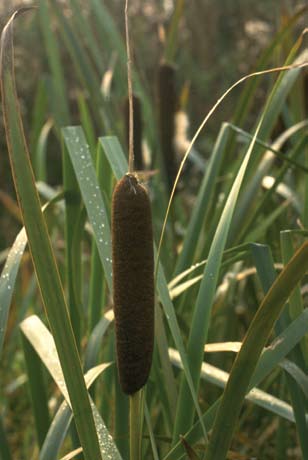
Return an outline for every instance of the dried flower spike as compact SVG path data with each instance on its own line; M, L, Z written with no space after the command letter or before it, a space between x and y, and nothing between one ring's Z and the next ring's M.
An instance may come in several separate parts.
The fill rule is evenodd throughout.
M154 336L154 266L153 243L151 209L148 193L133 174L127 173L117 184L113 193L112 208L113 279L114 301L117 359L120 382L123 392L127 394L133 394L143 387L148 378L151 366Z

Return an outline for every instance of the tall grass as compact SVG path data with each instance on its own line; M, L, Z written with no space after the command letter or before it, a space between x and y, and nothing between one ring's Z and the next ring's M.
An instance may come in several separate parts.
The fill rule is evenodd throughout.
M78 0L68 2L72 17L63 13L58 2L39 1L39 11L21 10L10 19L1 36L1 92L8 150L23 226L13 245L0 255L5 263L0 280L0 345L2 373L6 388L0 390L0 459L35 458L46 460L75 458L125 460L140 448L129 443L129 425L142 430L141 458L158 460L248 458L287 459L287 449L297 446L300 451L298 458L308 459L307 433L308 335L305 275L307 271L307 126L301 100L303 71L308 61L303 36L290 45L281 67L263 72L271 67L275 53L285 42L294 24L305 14L305 8L290 18L272 40L253 73L240 79L220 97L213 98L213 108L205 115L182 160L177 177L183 184L174 196L175 181L168 183L164 171L166 146L175 147L172 128L165 140L153 111L160 111L135 68L132 79L143 117L143 135L151 154L142 178L146 177L153 217L155 268L155 343L151 370L144 392L144 401L138 392L129 417L129 397L123 393L116 366L113 306L111 211L112 186L128 172L128 159L119 140L125 140L126 117L122 109L126 91L126 62L125 41L103 1L88 0L90 15L86 18ZM48 85L40 85L32 124L25 133L16 88L14 66L13 28L31 16L38 19L48 65ZM194 159L182 179L181 172L193 147L196 158L203 155L202 139L208 123L236 85L242 91L232 119L223 121L204 170ZM176 61L176 44L185 4L178 0L169 25L163 58L170 63ZM46 184L51 164L48 155L53 145L62 152L63 180L59 190ZM64 47L79 86L76 108L72 113L68 77L61 53ZM257 113L250 110L265 72L272 77L271 87ZM13 391L20 391L22 400L29 401L24 409L18 408L21 421L17 430L10 406ZM132 327L120 326L127 342L136 324L139 328L141 315L137 312L129 319ZM103 73L114 80L107 98L99 83ZM141 282L142 260L138 259L140 271L129 273L135 287ZM284 132L272 139L279 116L283 118ZM107 67L110 51L117 53L115 68ZM255 120L255 126L249 130L248 117ZM30 399L25 395L24 380L28 385ZM25 358L17 351L20 342ZM18 442L14 441L12 430L17 432ZM71 124L78 117L80 125ZM58 35L52 28L56 23Z

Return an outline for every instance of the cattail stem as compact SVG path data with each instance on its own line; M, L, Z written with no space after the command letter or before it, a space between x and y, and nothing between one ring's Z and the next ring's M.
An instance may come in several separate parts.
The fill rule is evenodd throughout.
M141 460L141 443L142 439L143 419L143 389L142 389L130 396L130 456L130 460Z
M126 0L125 7L125 23L126 37L127 59L127 70L128 88L129 110L129 151L128 172L131 173L134 171L134 144L133 137L134 133L133 112L133 97L132 82L131 61L130 44L129 37L128 14L128 0Z
M154 335L154 265L152 224L150 202L147 192L138 182L137 178L133 175L134 167L134 135L133 112L133 99L128 19L128 0L125 1L125 20L127 55L129 114L129 152L128 173L118 183L113 193L112 208L113 281L115 322L117 350L117 359L120 382L123 392L129 395L130 407L130 460L141 460L141 450L143 419L143 387L147 381L151 366Z
M142 118L142 110L140 98L133 93L133 116L134 120L133 127L133 140L134 148L133 146L134 154L134 166L136 171L144 171L144 165L142 149L142 133L143 129ZM130 117L129 112L129 98L127 97L123 108L123 112L125 124L125 132L127 144L129 150L129 132L130 126L129 121Z

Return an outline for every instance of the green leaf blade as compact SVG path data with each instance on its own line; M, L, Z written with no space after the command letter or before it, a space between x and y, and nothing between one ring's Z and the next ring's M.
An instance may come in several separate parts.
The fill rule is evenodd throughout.
M18 14L14 14L2 32L1 41L1 89L7 140L14 182L27 234L29 246L46 312L56 343L63 371L72 403L77 427L86 459L100 458L100 451L89 399L81 369L79 357L73 334L59 274L48 234L46 223L42 214L39 198L35 187L34 178L21 120L15 84L13 54L13 21Z

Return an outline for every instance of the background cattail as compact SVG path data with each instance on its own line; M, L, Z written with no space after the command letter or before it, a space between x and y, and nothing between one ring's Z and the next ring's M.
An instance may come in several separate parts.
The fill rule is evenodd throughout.
M116 335L117 359L120 382L123 392L130 394L137 392L147 381L151 366L154 335L154 268L153 245L152 224L150 202L146 189L139 183L134 175L128 173L117 184L113 193L112 210L113 276L114 304Z
M159 122L161 146L163 155L163 160L168 182L168 190L171 192L177 171L177 164L176 155L174 147L175 123L175 116L177 105L177 101L175 79L175 68L173 65L165 63L161 63L159 67L158 84L159 112Z
M133 103L134 124L133 129L134 153L134 166L137 171L142 171L144 168L143 156L142 147L142 115L140 99L134 94L132 99ZM129 100L130 99L126 98L124 106L125 126L126 132L127 146L129 143Z

